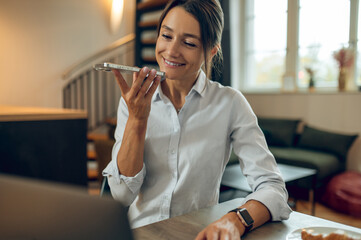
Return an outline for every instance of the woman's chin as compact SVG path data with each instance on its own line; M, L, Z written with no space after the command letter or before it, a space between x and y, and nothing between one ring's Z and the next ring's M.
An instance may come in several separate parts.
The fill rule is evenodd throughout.
M175 80L176 78L174 76L170 75L169 76L166 72L166 79L169 80Z

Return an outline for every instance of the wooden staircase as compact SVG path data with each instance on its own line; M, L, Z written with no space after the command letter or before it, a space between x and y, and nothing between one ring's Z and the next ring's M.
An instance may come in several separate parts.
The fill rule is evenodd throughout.
M98 141L106 141L111 140L113 139L112 135L116 125L116 119L114 118L110 118L106 120L105 124L102 125L93 130L88 132L87 137L87 148L88 170L88 179L90 182L93 181L97 181L101 178L100 176L101 172L99 172L103 169L99 169L97 159L97 153L95 147L95 142Z
M153 0L143 1L137 0L136 15L136 24L135 29L136 29L134 49L134 65L141 67L146 65L147 66L158 69L156 59L154 55L157 35L157 25L161 12L169 0ZM97 157L94 145L94 142L98 140L109 140L109 128L116 127L116 118L107 117L101 125L97 125L97 127L90 130L88 134L88 150L87 154L88 162L88 174L89 182L96 182L100 173L96 161ZM153 52L152 56L148 53ZM145 54L146 50L148 54Z
M115 42L101 51L88 58L76 64L66 71L63 75L65 82L63 89L63 107L73 109L82 109L88 111L88 133L87 137L88 143L87 157L88 161L88 175L89 183L94 184L98 182L99 178L99 170L97 164L97 157L95 149L94 142L98 140L110 140L109 127L113 127L117 124L115 118L120 95L120 91L112 74L94 71L92 67L93 64L105 61L109 61L132 66L147 66L158 69L155 57L155 48L157 36L157 25L161 12L169 0L151 0L143 1L137 0L135 34L131 34ZM131 78L126 80L131 82Z
M146 65L150 67L158 69L156 59L154 55L157 35L157 27L158 21L162 11L167 4L168 0L151 0L145 1L137 0L136 15L136 28L135 47L136 45L135 54L135 62L137 66L142 66ZM148 54L152 52L154 54Z
M96 160L97 157L95 149L94 142L97 140L105 140L109 139L108 133L108 129L107 125L101 125L101 126L92 131L88 132L87 137L88 142L87 145L87 149L88 169L88 177L89 181L94 181L98 180L99 171L98 166Z

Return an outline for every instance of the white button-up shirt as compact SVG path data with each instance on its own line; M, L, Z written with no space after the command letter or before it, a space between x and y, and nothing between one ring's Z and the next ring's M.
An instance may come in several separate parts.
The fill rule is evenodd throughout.
M117 119L117 127L115 133L116 142L113 148L111 161L103 171L103 175L107 176L113 197L129 207L129 216L132 227L138 227L175 216L184 214L194 210L218 204L220 183L224 170L229 159L232 146L239 159L241 168L254 192L246 197L240 205L251 199L257 200L265 205L271 213L273 220L287 219L291 211L287 204L288 195L283 181L273 156L268 149L263 133L258 126L256 117L244 96L238 91L207 79L202 71L195 84L187 96L184 106L178 114L171 102L162 92L161 86L159 86L152 99L145 140L144 161L142 170L135 177L127 177L120 174L117 165L117 157L128 117L127 107L123 99L120 100Z

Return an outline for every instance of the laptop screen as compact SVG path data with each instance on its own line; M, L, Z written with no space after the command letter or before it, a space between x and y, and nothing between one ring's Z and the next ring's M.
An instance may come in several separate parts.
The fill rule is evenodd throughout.
M0 175L0 239L103 239L133 239L127 216L127 210L119 203L110 198L103 198L88 195L86 188L81 188L73 186L62 185L57 183L51 183L5 175Z

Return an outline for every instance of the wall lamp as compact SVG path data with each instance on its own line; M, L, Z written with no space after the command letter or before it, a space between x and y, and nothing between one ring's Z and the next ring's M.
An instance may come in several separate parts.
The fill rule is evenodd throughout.
M124 9L124 0L112 0L112 4L110 18L110 23L111 31L113 34L117 32L119 28L120 27Z

